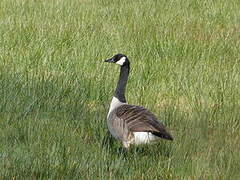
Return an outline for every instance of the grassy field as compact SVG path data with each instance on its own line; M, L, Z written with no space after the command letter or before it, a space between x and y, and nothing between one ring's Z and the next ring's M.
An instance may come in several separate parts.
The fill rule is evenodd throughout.
M222 0L182 0L178 1L164 0L113 0L0 0L0 179L127 179L131 180L146 179L217 179L240 179L240 50L240 2L235 0L226 1ZM117 53L124 53L130 58L132 70L127 89L127 99L130 104L143 105L155 113L168 128L175 138L173 142L160 141L157 145L134 147L126 153L116 141L112 146L102 147L102 142L107 131L106 118L110 102L118 77L119 67L101 62Z

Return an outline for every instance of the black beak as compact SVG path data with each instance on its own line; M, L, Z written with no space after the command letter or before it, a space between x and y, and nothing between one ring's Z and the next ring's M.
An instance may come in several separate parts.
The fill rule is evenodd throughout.
M114 63L114 62L113 58L109 59L103 61L105 62L112 63Z

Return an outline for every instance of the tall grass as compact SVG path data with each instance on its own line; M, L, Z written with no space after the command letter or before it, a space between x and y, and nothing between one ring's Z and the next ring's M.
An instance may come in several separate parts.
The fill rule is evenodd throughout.
M202 1L188 0L183 1L125 0L73 0L69 1L59 0L1 0L0 5L0 166L0 179L239 179L240 157L239 113L240 103L240 30L240 2L233 0ZM172 143L162 141L156 145L135 147L126 153L116 141L111 147L102 147L102 142L107 131L106 116L119 71L117 66L102 63L102 60L116 53L123 53L129 56L132 69L127 91L127 97L130 104L144 105L157 115L172 133L175 139Z

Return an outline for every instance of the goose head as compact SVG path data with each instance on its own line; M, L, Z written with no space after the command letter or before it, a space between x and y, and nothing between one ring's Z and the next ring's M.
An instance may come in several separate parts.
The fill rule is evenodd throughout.
M117 54L115 55L111 58L104 61L104 62L113 63L120 65L120 66L129 65L130 63L126 55L122 54Z

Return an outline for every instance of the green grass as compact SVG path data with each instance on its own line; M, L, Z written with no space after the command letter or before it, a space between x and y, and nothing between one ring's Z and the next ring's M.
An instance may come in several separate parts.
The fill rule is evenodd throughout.
M129 0L67 0L1 0L0 5L0 170L0 179L143 179L240 179L240 173L240 124L240 50L240 3L235 0L226 1L222 0L211 1L189 0L181 1ZM130 104L143 105L155 113L168 128L175 138L173 142L163 141L155 145L134 147L128 152L124 152L120 144L116 142L109 148L102 147L102 141L107 130L106 119L110 100L118 79L119 67L103 63L102 60L116 53L124 53L130 58L132 70L127 89L127 99Z

